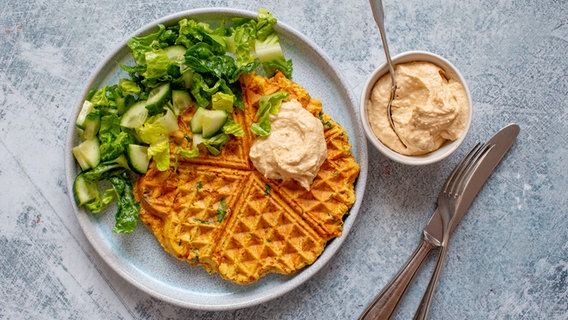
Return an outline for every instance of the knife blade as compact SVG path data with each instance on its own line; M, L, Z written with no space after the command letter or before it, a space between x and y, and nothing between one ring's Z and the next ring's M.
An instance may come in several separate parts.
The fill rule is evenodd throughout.
M398 272L373 300L360 316L358 320L390 319L410 283L430 252L441 245L443 234L443 224L440 212L437 208L423 232L423 236L418 246ZM464 191L461 201L458 205L454 220L450 230L450 235L466 213L474 199L499 163L515 141L521 128L516 124L510 124L499 131L486 143L493 146L489 152L475 169Z
M469 182L466 187L463 193L462 199L458 205L456 213L452 222L450 234L454 231L456 227L465 215L477 195L494 170L511 147L516 139L520 131L520 127L516 124L510 124L496 133L486 144L492 146L492 148L473 172ZM438 247L442 241L443 235L442 217L440 213L437 208L424 230L424 234L427 240Z

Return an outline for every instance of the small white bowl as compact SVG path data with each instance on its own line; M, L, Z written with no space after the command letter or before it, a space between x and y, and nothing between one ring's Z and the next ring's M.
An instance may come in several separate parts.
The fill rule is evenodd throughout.
M469 89L464 79L455 66L445 59L433 53L422 51L408 51L395 56L391 59L394 65L410 62L419 61L429 62L441 67L449 78L456 80L462 83L466 93L469 105L469 114L466 126L461 136L457 140L446 143L439 149L424 155L414 156L403 155L391 149L382 143L374 133L370 125L366 108L366 103L375 84L382 76L388 73L388 67L386 63L374 70L368 79L362 91L360 103L360 108L362 124L368 140L384 155L393 160L400 163L410 165L424 165L437 162L447 157L455 151L461 144L465 138L469 130L472 121L473 109L472 101Z

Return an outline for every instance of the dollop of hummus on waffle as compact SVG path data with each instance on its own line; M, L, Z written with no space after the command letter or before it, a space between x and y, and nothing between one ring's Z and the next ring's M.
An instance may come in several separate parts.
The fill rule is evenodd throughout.
M278 114L270 116L272 130L267 137L257 137L253 143L250 152L250 158L255 168L263 174L266 178L284 180L295 180L304 188L310 191L310 186L327 156L327 149L322 122L304 108L298 100L294 99L282 103Z

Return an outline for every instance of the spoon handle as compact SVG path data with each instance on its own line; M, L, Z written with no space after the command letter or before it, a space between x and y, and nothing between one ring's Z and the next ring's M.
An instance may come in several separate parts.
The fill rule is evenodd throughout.
M382 0L370 0L371 9L372 9L373 16L377 24L384 25L384 11L383 7Z
M392 67L392 63L389 50L387 41L386 36L384 24L384 10L382 0L370 0L370 4L372 13L375 21L379 29L382 42L388 64L389 71L393 80L394 85L394 72Z

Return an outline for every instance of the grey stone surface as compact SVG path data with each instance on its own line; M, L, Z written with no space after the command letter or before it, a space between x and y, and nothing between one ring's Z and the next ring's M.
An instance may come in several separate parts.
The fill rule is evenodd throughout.
M260 6L270 9L277 18L309 37L328 54L343 75L357 100L367 75L385 60L367 1L205 1L120 1L4 0L0 6L0 156L0 319L355 319L403 263L417 244L419 233L433 212L437 191L454 164L476 140L484 140L507 123L516 122L521 126L520 138L484 188L452 238L451 245L431 311L431 319L568 319L568 185L567 112L568 76L568 4L565 0L473 1L384 1L390 50L395 53L411 50L425 50L440 54L456 65L469 83L475 108L472 127L464 145L455 155L440 163L417 168L402 166L384 158L369 145L369 174L364 203L351 232L334 259L309 281L280 298L255 307L224 312L207 312L184 309L158 300L130 285L111 269L91 247L74 216L65 185L64 159L66 130L78 98L94 68L129 34L155 19L183 10L202 7L230 7L256 11ZM433 265L430 260L411 288L394 318L411 319Z

